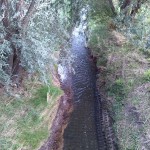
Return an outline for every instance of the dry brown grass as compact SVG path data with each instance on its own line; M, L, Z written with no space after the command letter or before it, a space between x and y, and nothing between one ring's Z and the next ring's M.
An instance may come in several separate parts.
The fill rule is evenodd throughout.
M98 68L105 68L105 70L100 69L100 73L97 80L99 88L101 92L101 97L105 107L111 111L111 115L115 122L114 127L120 148L122 150L150 150L150 82L143 81L143 76L145 71L149 70L149 62L142 53L138 49L134 49L134 47L128 43L125 37L116 31L109 32L110 37L105 40L103 44L99 43L96 49L101 48L95 52L98 57ZM116 88L121 88L119 92L125 92L125 96L118 99L118 93L119 89L116 91L113 90ZM116 85L120 80L121 87ZM104 48L102 46L104 43Z
M135 86L135 88L133 91L129 92L128 96L125 100L125 104L117 116L118 117L115 123L116 130L118 138L120 142L121 149L126 150L126 149L141 150L149 150L150 148L150 103L150 93L148 92L150 87L150 83L146 83L138 87Z

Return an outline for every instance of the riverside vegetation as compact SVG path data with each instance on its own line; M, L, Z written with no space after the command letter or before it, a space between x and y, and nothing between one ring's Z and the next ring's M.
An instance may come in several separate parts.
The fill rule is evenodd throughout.
M58 101L60 97L63 93L57 86L52 84L50 87L50 93L49 91L49 87L45 85L38 81L38 78L33 77L30 81L29 79L24 81L24 87L19 88L13 88L13 92L17 96L10 96L6 94L3 94L1 90L0 95L0 129L1 133L0 134L0 149L3 150L16 150L24 148L29 149L35 149L39 148L44 141L48 138L50 129L52 124L52 122L55 116L59 105L59 101ZM47 95L48 91L50 95L50 97L51 98L47 99Z
M66 61L70 64L72 60L69 49L70 43L68 42L71 35L71 31L74 27L81 9L88 4L90 7L87 21L88 23L88 29L87 33L88 39L88 46L92 51L93 55L97 57L97 66L99 73L97 76L97 85L101 93L103 107L108 110L113 121L113 126L120 150L150 150L150 71L149 67L150 63L150 52L149 39L150 31L149 27L150 17L149 0L96 0L92 1L84 0L55 0L50 2L49 0L40 0L37 2L34 0L1 0L0 3L0 132L0 149L5 150L34 149L38 149L49 136L50 129L53 120L56 114L59 102L58 99L63 93L55 82L54 78L49 79L58 67L59 60L66 63ZM66 60L59 56L60 51L63 51L63 54L69 56Z
M83 2L78 2L78 0L63 0L65 1L57 0L49 1L51 0L0 0L0 132L0 150L11 150L28 149L30 150L37 149L46 141L49 136L51 126L56 115L59 104L59 98L63 95L58 78L57 72L59 63L67 62L61 54L60 56L60 51L62 51L68 55L69 53L69 47L70 43L68 41L72 29L77 17L79 9L83 6ZM73 58L69 58L67 61L68 62Z
M89 20L89 40L88 45L97 59L97 65L99 73L97 76L97 85L100 90L101 95L104 107L108 110L113 121L113 127L118 141L119 149L124 150L143 150L141 149L149 150L150 148L150 89L150 60L149 58L150 54L150 50L148 38L149 34L150 34L149 29L147 29L150 19L150 11L146 9L149 8L149 1L119 1L115 0L110 2L101 0L94 4L93 5L93 10L90 15ZM121 8L126 6L126 8Z

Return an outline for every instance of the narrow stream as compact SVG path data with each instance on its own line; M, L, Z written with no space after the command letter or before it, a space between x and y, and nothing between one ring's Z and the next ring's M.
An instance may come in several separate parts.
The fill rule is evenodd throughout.
M64 145L63 150L106 150L103 146L103 141L104 141L100 131L100 139L99 136L98 130L102 130L103 129L97 127L96 122L97 124L96 110L97 112L99 108L95 105L98 105L96 93L96 67L92 60L90 60L90 54L89 50L85 47L85 42L86 38L85 35L84 30L86 27L86 21L85 16L87 11L83 9L81 12L82 13L81 17L81 21L78 27L74 29L72 37L72 54L74 57L74 61L73 66L76 74L72 74L72 82L73 92L74 96L73 97L74 109L71 115L68 125L65 130L63 135L64 141ZM101 142L97 142L100 140Z

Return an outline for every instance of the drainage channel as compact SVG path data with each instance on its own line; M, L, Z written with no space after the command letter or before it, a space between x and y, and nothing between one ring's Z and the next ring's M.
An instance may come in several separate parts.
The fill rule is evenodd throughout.
M64 139L64 143L63 150L105 150L107 149L106 145L106 141L103 130L103 121L100 97L96 89L96 65L90 57L90 52L85 46L86 39L85 36L84 29L86 25L84 18L85 12L84 14L84 9L81 18L81 22L78 27L74 29L71 44L72 42L72 53L74 60L73 67L75 72L72 76L73 101L73 111L70 117L69 122L64 132L63 139Z

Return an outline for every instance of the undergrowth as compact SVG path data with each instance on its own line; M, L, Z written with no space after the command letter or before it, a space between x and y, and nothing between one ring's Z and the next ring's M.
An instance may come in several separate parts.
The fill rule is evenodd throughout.
M120 101L124 100L125 96L126 98L127 93L126 84L125 86L125 81L122 79L116 79L114 83L112 84L108 90L108 95L110 96L114 96L115 100L119 102L122 102Z
M150 137L149 139L150 131L150 126L149 128L150 120L150 105L149 101L150 97L150 81L149 58L149 54L145 53L139 49L135 48L123 35L116 30L116 28L112 28L113 23L112 19L111 14L109 15L101 21L102 16L99 16L104 13L100 13L96 19L94 16L94 19L91 17L89 25L90 34L89 41L89 47L92 51L93 55L97 56L97 66L100 73L98 74L97 85L100 90L102 102L107 103L107 108L111 114L110 114L114 120L113 129L114 127L115 134L118 140L117 144L118 144L120 150L139 150L143 149L148 150L150 149Z
M58 107L58 103L57 101L60 96L62 92L59 88L53 85L49 87L31 81L31 82L27 81L25 86L23 90L27 89L26 94L22 95L18 98L6 95L3 93L1 93L0 104L0 150L12 150L27 149L32 150L36 149L48 138L49 134L49 127L50 127L52 123L52 119L50 119L51 114L54 117L57 110L54 110ZM50 90L50 99L48 103L47 99L47 94ZM17 89L19 90L17 91L21 90L23 89Z
M142 78L143 82L146 82L144 83L149 82L150 82L150 69L149 69L145 71Z

